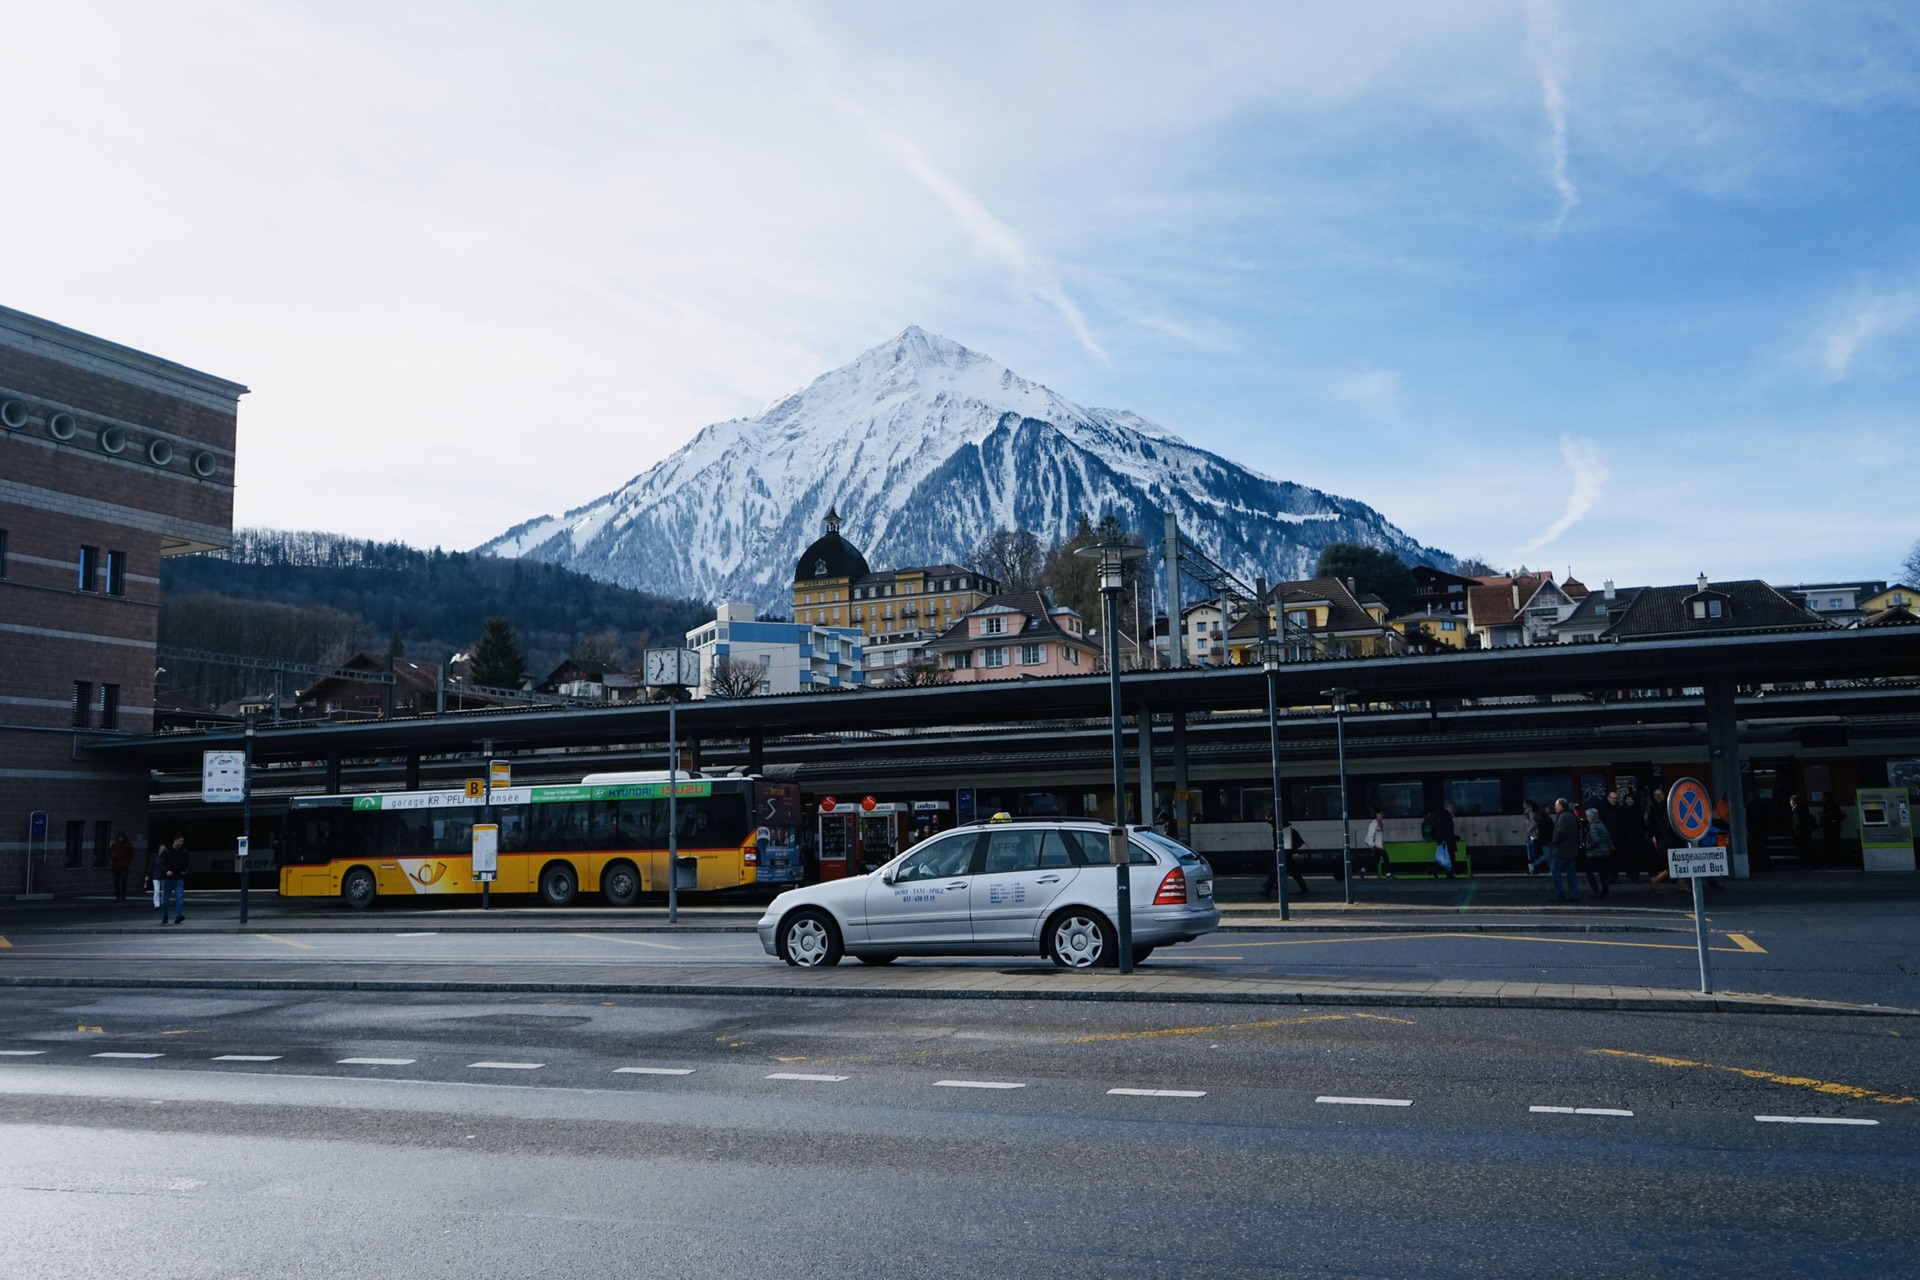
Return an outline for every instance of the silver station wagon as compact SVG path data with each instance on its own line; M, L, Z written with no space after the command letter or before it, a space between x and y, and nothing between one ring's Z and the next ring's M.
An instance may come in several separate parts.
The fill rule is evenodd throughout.
M1108 828L1095 821L997 819L933 836L871 873L788 891L775 898L756 926L765 951L795 966L833 965L847 954L871 964L884 964L906 955L1042 955L1073 969L1116 963L1116 875L1108 853ZM1158 947L1199 937L1219 926L1211 868L1201 856L1145 827L1129 829L1133 953L1137 964Z

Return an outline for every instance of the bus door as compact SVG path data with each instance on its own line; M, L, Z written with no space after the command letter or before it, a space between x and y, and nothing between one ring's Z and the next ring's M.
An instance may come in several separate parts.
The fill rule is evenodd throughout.
M854 813L843 811L830 811L818 813L818 859L820 880L844 879L849 873L849 856L854 853L856 841Z

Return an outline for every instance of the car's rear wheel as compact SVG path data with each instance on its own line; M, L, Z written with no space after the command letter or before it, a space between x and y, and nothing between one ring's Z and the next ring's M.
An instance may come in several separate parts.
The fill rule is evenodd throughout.
M577 890L577 878L573 868L564 864L553 864L542 871L539 883L539 892L545 904L555 907L564 907L573 903Z
M1048 953L1056 964L1066 968L1083 969L1113 963L1112 925L1099 913L1085 910L1068 910L1056 915L1049 923L1046 933Z
M630 863L620 862L606 869L602 879L602 892L607 904L618 907L632 906L637 902L641 891L641 879L638 870Z
M891 964L899 958L893 954L863 953L855 957L862 963L875 966L882 966Z
M783 923L780 936L780 956L792 967L825 967L837 964L844 953L839 932L832 919L823 912L809 909L795 913Z
M348 906L357 909L367 909L375 901L377 891L375 877L371 871L363 867L356 867L347 872L342 881L341 895Z

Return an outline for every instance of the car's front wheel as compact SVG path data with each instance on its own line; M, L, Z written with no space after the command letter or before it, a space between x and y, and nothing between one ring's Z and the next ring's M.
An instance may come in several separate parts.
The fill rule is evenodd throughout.
M782 959L792 967L825 967L837 964L843 953L839 932L833 920L823 912L809 909L794 913L782 926L779 947Z
M1046 933L1048 953L1055 963L1065 968L1084 969L1113 961L1112 927L1104 917L1095 912L1083 910L1068 910L1053 918Z

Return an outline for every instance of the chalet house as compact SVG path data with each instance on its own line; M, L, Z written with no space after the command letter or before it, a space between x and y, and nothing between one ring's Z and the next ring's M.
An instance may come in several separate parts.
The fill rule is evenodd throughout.
M992 595L926 646L926 651L955 681L968 682L1040 676L1089 674L1099 669L1100 646L1088 638L1084 619L1072 608L1050 604L1037 591Z
M1443 613L1461 615L1467 612L1467 593L1470 588L1482 584L1484 580L1449 572L1421 563L1410 570L1414 583L1413 612L1427 617Z
M547 677L535 686L537 691L563 697L596 702L619 703L639 700L643 691L638 676L612 664L568 658L560 663Z
M1551 573L1523 574L1487 578L1467 590L1467 615L1473 648L1497 648L1556 643L1554 628L1572 616L1578 604L1588 594L1583 584L1571 577L1563 584L1556 584Z
M341 674L324 675L296 695L297 715L313 718L370 719L401 715L433 714L440 704L440 664L363 650L355 654L338 668L343 672L363 672L374 679L360 680ZM463 683L448 683L445 690L445 709L456 710L503 705L499 698L478 694ZM390 684L377 678L390 671L393 678Z

